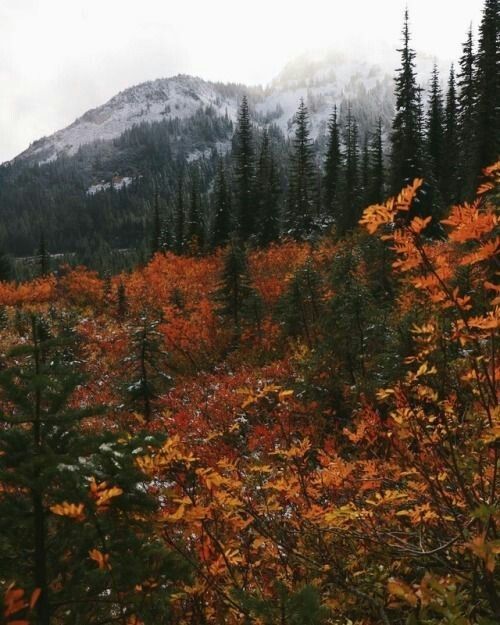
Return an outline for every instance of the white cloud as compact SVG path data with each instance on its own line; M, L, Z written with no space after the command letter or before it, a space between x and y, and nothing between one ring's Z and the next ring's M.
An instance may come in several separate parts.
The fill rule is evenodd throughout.
M0 161L12 157L33 140L67 125L86 110L100 104L120 90L142 81L182 72L195 74L209 79L256 83L268 82L290 58L311 47L354 48L382 40L392 47L399 45L402 16L405 4L410 7L414 47L444 59L457 58L470 21L478 23L483 0L469 0L465 3L448 0L336 0L165 0L0 0Z

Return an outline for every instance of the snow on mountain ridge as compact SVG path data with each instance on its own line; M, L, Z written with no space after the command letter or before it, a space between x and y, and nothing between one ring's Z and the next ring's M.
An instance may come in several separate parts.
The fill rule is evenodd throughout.
M182 74L169 78L162 78L133 86L118 93L102 106L89 110L68 127L35 142L16 158L41 163L50 162L61 154L74 155L80 146L98 141L108 141L116 138L135 124L159 121L170 118L189 118L206 107L212 107L220 116L227 115L235 121L242 93L249 93L253 110L262 123L273 121L287 134L291 132L293 118L300 98L304 98L310 110L313 136L321 134L334 104L342 109L349 101L354 114L365 128L370 127L380 115L387 124L394 112L393 80L398 60L398 54L382 46L369 54L359 49L355 55L348 55L333 51L318 51L301 55L285 66L278 76L265 89L210 82L197 77ZM433 62L430 57L419 56L417 60L417 69L420 79L429 77Z
M229 97L224 94L225 89L231 94L231 85L222 86L189 76L180 75L170 78L166 78L140 84L120 92L103 105L88 111L69 126L48 137L36 141L24 152L19 155L16 159L27 159L47 162L54 159L61 153L69 155L75 154L80 146L97 141L108 141L116 138L133 125L145 122L149 123L175 117L181 119L193 116L200 108L213 107L221 116L227 113L230 118L235 119L237 113L238 97Z

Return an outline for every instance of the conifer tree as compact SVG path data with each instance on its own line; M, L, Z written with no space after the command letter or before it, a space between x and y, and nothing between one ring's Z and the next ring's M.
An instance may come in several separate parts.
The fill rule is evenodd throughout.
M171 235L168 226L167 219L163 219L160 226L159 249L160 252L165 253L172 247Z
M230 192L227 181L225 167L222 157L219 157L217 172L215 182L215 188L213 196L213 210L214 218L212 240L213 247L219 247L227 243L233 230L233 221L231 209L231 201Z
M131 406L140 410L146 421L151 420L153 413L153 403L160 391L168 387L171 382L171 377L168 373L169 355L164 349L161 335L158 330L159 320L153 319L147 311L143 311L138 320L137 324L131 328L131 349L123 364L127 377L124 383L126 388L126 394L131 402Z
M194 169L191 175L191 187L189 195L189 200L188 213L186 223L186 240L191 243L195 243L198 248L203 245L203 223L201 213L201 199L199 185L199 174L197 169Z
M312 230L317 201L316 192L316 176L312 141L310 135L310 124L308 110L302 98L294 120L295 128L295 133L292 143L292 151L290 169L289 194L286 223L288 232L298 237L309 234Z
M340 234L344 234L356 226L359 218L360 200L359 159L359 151L358 128L357 123L352 114L350 106L349 106L344 133L345 157L344 192L342 206L342 215L338 227Z
M236 335L240 333L242 319L245 305L252 293L248 269L245 249L240 241L236 237L232 237L224 258L224 265L220 284L216 294L216 298L220 305L220 312L232 319Z
M251 124L247 97L243 96L239 111L235 140L236 140L236 154L235 175L234 179L235 187L237 215L237 220L241 236L245 240L255 233L256 221L256 208L254 195L255 159Z
M366 133L363 140L362 146L360 174L361 183L360 186L363 207L364 205L365 207L369 189L370 165L369 142L368 132Z
M281 318L286 335L296 338L302 337L309 347L313 346L316 337L315 326L321 317L320 302L321 279L318 273L314 268L312 262L308 261L294 273L280 302L279 308Z
M13 267L12 262L10 258L4 251L0 249L0 281L10 281L13 276Z
M421 150L421 134L419 130L419 94L420 90L416 83L415 64L415 52L410 45L409 13L406 8L404 19L403 36L403 47L398 50L401 54L401 65L395 80L396 111L392 126L391 181L392 192L397 193L407 183L422 174Z
M337 106L335 105L332 113L329 119L328 126L327 149L325 161L325 167L323 185L324 208L326 215L338 221L340 214L340 189L343 160L338 119Z
M119 319L123 320L127 313L128 309L128 305L126 289L124 282L120 279L117 290L117 314Z
M442 177L442 188L443 200L446 206L453 205L459 201L458 190L458 178L459 172L458 168L459 148L458 123L458 113L454 66L452 65L450 71L446 101L444 125L443 150Z
M385 179L384 156L382 121L380 117L375 131L372 135L369 148L369 171L368 192L366 200L367 204L381 203L385 197Z
M46 245L44 233L42 232L40 236L40 242L38 252L38 259L39 275L44 276L48 275L50 271L50 256L47 250Z
M177 178L176 185L174 217L175 239L174 246L175 244L175 250L177 254L182 254L185 249L185 207L184 184L184 170L182 166Z
M459 64L458 83L458 115L459 167L458 193L460 201L471 200L475 191L478 168L478 162L476 145L477 141L476 117L477 87L475 77L475 57L472 27L470 27L463 49Z
M255 198L258 208L258 217L256 230L259 243L262 245L266 245L277 239L279 235L279 206L281 191L276 162L270 143L269 134L266 129L263 134L257 169Z
M162 222L160 212L160 205L158 185L156 178L154 182L155 187L154 196L153 215L153 219L150 250L152 256L158 252L161 248L161 238Z
M478 162L480 169L492 164L498 159L500 150L500 57L500 13L498 0L485 0L482 19L480 26L477 56L477 106L476 113Z
M439 72L435 63L432 73L427 111L426 126L426 155L429 161L428 166L434 180L439 188L441 183L444 155L443 149L444 133L444 125L443 98L439 78Z

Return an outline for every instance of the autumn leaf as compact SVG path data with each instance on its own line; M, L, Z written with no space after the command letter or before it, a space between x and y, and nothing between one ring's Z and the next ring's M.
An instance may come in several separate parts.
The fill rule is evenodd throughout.
M394 597L403 601L415 608L418 604L418 598L416 594L410 586L403 581L392 578L388 582L387 586L389 594Z
M111 566L109 563L109 554L104 554L100 551L96 549L89 550L89 557L96 562L100 570L111 570Z
M50 507L50 511L54 514L70 518L81 521L85 518L84 509L84 504L78 504L70 503L66 501L60 504L56 504Z

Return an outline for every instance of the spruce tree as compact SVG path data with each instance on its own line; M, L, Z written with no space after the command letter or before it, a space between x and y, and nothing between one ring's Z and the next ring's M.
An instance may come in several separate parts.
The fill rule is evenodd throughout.
M171 376L167 373L169 362L169 355L163 348L162 336L158 330L159 320L153 318L147 311L143 311L137 322L130 330L130 340L131 346L130 353L125 359L123 364L126 377L124 381L125 393L131 407L141 412L146 421L150 421L153 415L154 401L162 391L169 387L171 382Z
M344 189L342 205L342 213L338 228L340 234L344 234L356 226L360 216L360 205L359 154L358 126L349 106L344 133L345 157Z
M401 54L401 65L395 80L396 112L393 120L391 141L392 145L391 160L391 192L398 193L405 184L422 175L421 148L421 134L419 130L419 94L420 90L416 83L415 62L415 52L410 45L409 14L406 8L404 19L403 36L403 47L398 50Z
M256 221L256 208L254 195L255 159L251 124L247 97L243 96L239 111L235 140L236 140L236 160L234 181L235 185L237 220L241 237L245 240L255 233Z
M470 27L463 49L459 64L458 85L458 114L459 166L458 196L460 201L471 200L474 195L478 170L478 162L476 146L477 140L476 117L477 87L475 77L475 57L472 27Z
M316 325L321 318L321 279L319 274L313 266L309 259L304 265L297 269L290 280L278 306L281 320L285 334L294 338L303 338L309 347L313 346L316 336Z
M214 218L212 238L212 243L213 247L219 247L227 243L233 230L233 223L230 191L227 183L225 167L222 157L219 157L217 172L215 182L215 189L213 195L213 212Z
M45 276L49 274L50 270L50 256L47 250L44 233L42 232L40 236L40 242L37 256L38 260L39 276Z
M385 179L384 154L382 120L379 118L376 129L371 138L369 151L370 164L369 175L369 186L366 200L368 204L382 203L385 197Z
M168 250L172 248L172 238L168 226L167 219L163 219L160 225L159 247L159 251L165 254Z
M126 288L124 283L121 279L117 288L117 315L120 320L122 320L126 317L128 309L128 304Z
M302 98L294 120L295 133L292 143L292 149L290 169L289 194L286 221L288 232L299 238L312 232L317 201L316 192L316 176L314 160L313 144L310 135L310 124L308 110Z
M426 126L426 155L428 159L428 167L433 179L439 188L441 183L444 154L443 150L444 136L444 123L443 98L439 78L439 73L436 65L433 66L427 111Z
M185 206L184 183L184 170L181 166L176 183L176 187L174 211L175 244L175 250L177 254L182 254L185 249Z
M241 328L241 323L246 303L252 293L248 269L245 249L240 240L235 237L232 237L224 258L224 264L220 284L216 293L216 298L220 305L220 312L230 318L234 324L235 334L239 335Z
M370 165L369 140L368 132L366 133L363 140L362 146L360 176L360 194L362 198L362 202L363 206L366 206L369 189Z
M269 132L265 130L262 137L262 142L259 157L256 178L256 187L255 196L258 209L258 217L256 227L256 231L259 243L262 245L267 245L278 238L279 234L279 206L281 191L276 162L270 145Z
M328 122L328 127L327 148L325 162L323 186L324 208L325 214L338 222L340 215L340 189L343 161L343 156L341 150L341 146L340 133L338 119L337 107L336 104Z
M155 189L154 190L153 218L150 251L151 256L154 256L161 248L161 235L162 225L160 211L160 205L158 184L155 178L154 185Z
M458 190L458 170L459 148L458 121L457 95L456 90L454 66L452 65L450 71L446 101L444 125L443 155L442 172L442 188L443 200L446 206L452 205L459 201Z
M5 281L10 281L13 277L13 266L11 258L2 250L0 248L0 282Z
M480 26L477 56L477 107L476 111L477 131L477 144L478 164L481 169L494 163L499 158L500 132L500 14L498 0L485 0L482 19Z
M199 174L197 169L193 169L191 176L191 186L189 196L189 203L186 224L186 239L188 243L193 244L199 249L203 244L203 223L201 213L201 198L199 186Z

